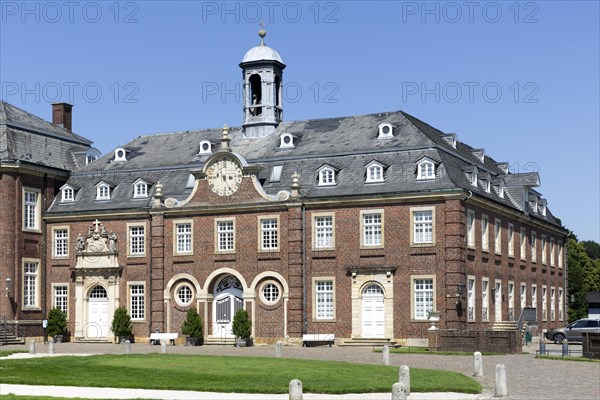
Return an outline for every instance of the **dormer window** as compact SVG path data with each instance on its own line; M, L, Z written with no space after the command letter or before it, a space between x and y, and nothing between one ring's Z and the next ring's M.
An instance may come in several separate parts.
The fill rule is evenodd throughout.
M126 152L125 148L119 147L115 149L114 154L114 161L117 162L122 162L127 161Z
M489 179L483 179L482 182L484 189L486 193L491 193L491 183Z
M472 154L480 161L483 163L485 159L485 150L483 149L474 149L473 151L472 149Z
M75 192L73 188L69 186L65 186L61 191L61 202L74 202L75 194Z
M197 154L212 154L212 146L209 140L201 140L199 144L199 153Z
M373 161L366 166L366 183L371 183L384 182L384 169L383 165L376 161Z
M195 176L193 174L189 174L188 179L186 185L186 189L189 188L193 188L195 184Z
M471 185L476 187L477 186L478 178L478 169L475 167L473 167L473 169L470 175L470 181Z
M393 138L393 128L392 124L387 122L382 122L378 127L378 138L381 139L388 139Z
M96 200L110 200L110 186L107 184L103 182L99 183L96 188L97 189Z
M541 215L545 217L546 215L546 206L544 204L540 204L539 209L539 210L541 214Z
M445 134L444 133L443 138L452 148L456 149L457 141L457 135L454 133L448 133L450 134Z
M272 182L280 182L283 168L283 165L273 165L271 171L269 181Z
M503 181L502 181L498 187L498 195L500 198L504 198L505 196L505 185Z
M431 159L427 158L423 158L422 160L418 162L417 167L417 180L428 180L435 179L435 163Z
M148 197L148 184L144 181L140 179L139 179L134 183L133 192L133 197L136 198L143 198Z
M335 170L331 167L326 165L326 166L321 167L318 171L318 186L332 186L336 184L336 176Z
M280 147L283 148L292 148L295 146L294 143L294 138L293 134L285 133L280 136Z

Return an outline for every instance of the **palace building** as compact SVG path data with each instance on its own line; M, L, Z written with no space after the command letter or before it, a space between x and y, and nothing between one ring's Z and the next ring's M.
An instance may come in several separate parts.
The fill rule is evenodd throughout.
M147 341L152 332L179 332L187 310L196 307L204 321L206 343L231 343L231 318L240 307L249 311L255 342L300 342L303 333L332 334L337 344L370 343L423 343L431 326L430 312L439 313L438 329L469 330L513 329L524 308L534 307L540 329L564 325L566 306L566 231L556 220L539 191L540 179L536 172L512 173L505 162L497 162L482 149L471 148L452 133L445 133L402 111L288 122L283 117L282 91L285 65L279 53L266 45L262 29L261 42L243 57L244 116L241 126L141 136L98 158L90 142L70 132L70 126L58 127L4 103L0 118L2 279L8 277L13 284L0 306L0 313L11 325L28 326L32 335L41 335L41 321L51 307L59 306L67 313L71 341L114 341L109 328L115 308L125 306L132 318L136 341ZM53 106L70 114L69 105Z

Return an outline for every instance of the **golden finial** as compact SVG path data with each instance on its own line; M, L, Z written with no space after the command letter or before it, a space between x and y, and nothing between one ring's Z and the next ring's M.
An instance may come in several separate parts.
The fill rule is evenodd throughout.
M260 45L265 45L264 40L265 35L266 37L266 31L264 30L264 26L265 24L262 20L259 24L261 27L259 31L259 36L261 37L261 41Z

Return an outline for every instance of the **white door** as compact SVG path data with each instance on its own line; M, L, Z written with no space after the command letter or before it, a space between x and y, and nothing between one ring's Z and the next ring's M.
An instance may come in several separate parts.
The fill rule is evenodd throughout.
M502 296L501 283L496 281L495 286L495 321L502 321Z
M95 339L106 338L108 335L108 298L106 290L102 286L98 285L93 288L90 292L88 304L88 320L84 332L85 338L90 339Z
M385 319L384 306L384 296L382 288L375 284L371 284L363 290L362 301L362 337L372 337L370 338L384 337L384 323Z
M215 302L214 300L213 314L215 318L215 327L213 332L213 336L224 338L234 336L231 331L233 317L238 310L243 308L242 291L242 286L238 279L230 275L222 279L217 286L214 292Z

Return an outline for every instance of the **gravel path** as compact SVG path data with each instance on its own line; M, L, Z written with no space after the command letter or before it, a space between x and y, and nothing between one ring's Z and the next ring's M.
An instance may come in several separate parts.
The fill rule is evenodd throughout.
M587 399L600 400L600 363L537 359L535 357L536 346L530 345L523 350L533 354L483 356L484 376L478 379L484 388L484 394L476 396L460 395L454 397L450 394L413 394L409 399L468 398L488 399L493 397L495 365L501 363L506 365L509 399ZM382 359L382 353L373 353L370 348L342 347L283 347L283 357L379 364ZM427 354L390 354L390 363L395 366L406 365L412 368L426 368L447 370L459 372L469 376L473 375L473 359L469 356L447 356ZM275 350L273 345L244 348L213 346L188 347L182 346L168 346L168 353L243 356L274 356ZM121 354L125 351L123 345L105 344L82 344L64 343L55 345L56 354ZM124 397L112 395L107 396L105 389L91 389L95 394L101 393L103 397L120 398L145 398L218 399L252 399L248 394L233 398L231 393L219 398L217 394L205 394L209 397L198 397L198 393L191 397L170 397L164 393L156 397L147 397L144 393L128 394ZM369 399L390 398L390 393L358 396L327 397L323 395L305 396L305 399ZM137 354L160 352L160 346L153 346L145 344L131 344L132 353ZM47 345L36 343L36 349L39 356L47 355ZM13 349L20 350L28 349L28 346L7 346L0 349L5 350ZM0 392L3 395L10 385L1 385ZM11 357L28 357L28 354L16 354ZM263 394L256 398L267 399ZM61 393L73 393L70 389ZM284 399L288 395L273 398ZM36 393L49 394L44 390Z

